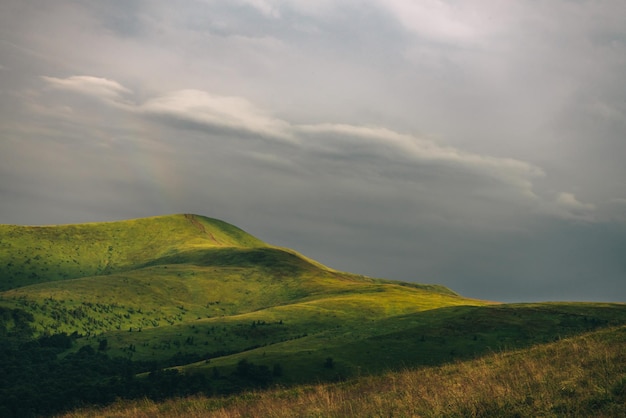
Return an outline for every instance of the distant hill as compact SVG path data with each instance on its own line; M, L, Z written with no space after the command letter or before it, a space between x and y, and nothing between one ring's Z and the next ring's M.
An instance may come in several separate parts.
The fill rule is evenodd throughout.
M290 249L272 246L221 220L186 214L113 222L50 226L0 225L0 348L8 371L0 381L0 398L16 400L0 406L0 416L21 416L66 408L82 402L104 403L119 397L158 397L197 393L229 393L273 383L286 385L333 380L415 366L436 365L478 357L490 352L526 347L614 325L626 324L626 305L620 304L568 303L502 304L466 298L441 285L410 283L379 279L333 270ZM11 384L18 380L32 383L28 390ZM19 400L31 395L28 410Z

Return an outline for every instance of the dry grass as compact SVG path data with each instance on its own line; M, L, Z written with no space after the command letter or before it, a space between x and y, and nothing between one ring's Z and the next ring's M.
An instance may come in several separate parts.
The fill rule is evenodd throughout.
M209 417L229 418L252 417L472 417L559 417L607 417L626 416L626 327L619 327L511 353L495 353L480 359L436 367L392 373L376 377L366 377L340 384L325 384L251 392L227 398L190 397L157 403L150 401L121 401L103 409L85 409L63 415L63 417Z

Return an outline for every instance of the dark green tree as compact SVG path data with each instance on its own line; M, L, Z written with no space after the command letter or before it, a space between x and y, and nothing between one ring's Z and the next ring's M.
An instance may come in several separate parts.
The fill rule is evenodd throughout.
M332 357L327 357L324 363L324 367L331 369L334 368L334 361Z
M99 345L98 350L100 351L104 351L107 349L108 345L108 341L107 339L103 339L99 341Z

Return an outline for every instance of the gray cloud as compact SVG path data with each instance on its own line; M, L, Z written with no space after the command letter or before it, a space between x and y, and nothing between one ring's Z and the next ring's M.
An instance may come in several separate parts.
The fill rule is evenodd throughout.
M460 184L473 190L490 188L489 193L492 198L508 195L540 206L540 199L534 194L532 180L545 174L540 168L523 161L474 154L450 147L438 145L433 141L395 132L386 128L340 124L297 125L275 118L243 98L218 96L197 90L186 90L167 93L137 105L131 105L121 100L123 95L130 95L130 91L115 81L87 76L72 76L66 79L41 77L55 87L99 98L113 106L132 115L162 117L164 123L173 123L173 127L180 127L180 122L189 123L202 132L263 137L290 141L296 147L299 167L323 166L326 173L332 172L334 177L348 179L361 172L360 181L371 176L363 168L390 165L383 170L377 169L377 182L386 186L391 183L389 179L402 177L414 183L433 184L434 173L438 189L453 187L454 193L458 195ZM583 206L571 194L563 194L560 203L570 209L579 209ZM280 160L282 151L278 149L272 157L273 162ZM362 191L366 195L374 183L368 181ZM320 177L324 174L312 168L311 172ZM422 172L430 172L430 178L423 176ZM468 182L468 175L475 180Z
M468 296L505 300L579 299L624 300L626 268L623 259L626 207L625 169L626 89L621 81L625 72L626 24L621 2L512 1L502 2L320 1L244 0L233 2L191 1L182 6L168 2L55 2L54 6L36 0L10 0L0 4L0 222L36 224L106 220L179 212L195 212L228 220L273 243L292 247L333 267L375 276L446 284Z

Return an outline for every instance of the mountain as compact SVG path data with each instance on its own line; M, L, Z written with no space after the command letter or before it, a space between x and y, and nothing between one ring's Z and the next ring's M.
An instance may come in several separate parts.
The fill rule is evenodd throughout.
M51 382L32 390L34 414L61 408L50 399L62 399L64 408L80 402L106 402L120 396L167 396L194 392L227 393L274 383L287 385L324 380L342 380L358 374L374 374L399 368L440 364L477 357L489 352L526 347L626 322L626 307L622 304L573 303L503 304L466 298L442 286L383 280L333 270L292 250L270 245L221 220L186 214L114 222L50 226L0 225L0 335L6 364L24 364L0 380L0 396L10 400L26 396L11 384L17 380ZM19 400L0 408L1 416L25 415ZM60 389L59 378L69 389ZM41 370L51 371L43 380Z

